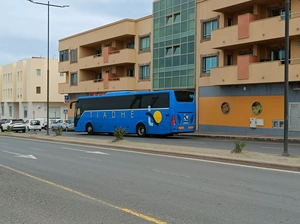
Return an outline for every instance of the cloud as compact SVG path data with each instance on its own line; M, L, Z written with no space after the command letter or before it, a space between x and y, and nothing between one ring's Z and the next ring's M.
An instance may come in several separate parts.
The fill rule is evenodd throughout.
M62 8L50 7L50 57L57 56L58 40L75 34L126 18L131 18L135 19L141 17L151 14L152 10L152 4L153 0L51 0L49 4L70 5L70 8ZM47 56L47 7L31 3L26 0L1 0L0 3L1 12L0 17L0 66L9 63L28 57L37 56ZM47 0L38 0L41 2L47 3Z

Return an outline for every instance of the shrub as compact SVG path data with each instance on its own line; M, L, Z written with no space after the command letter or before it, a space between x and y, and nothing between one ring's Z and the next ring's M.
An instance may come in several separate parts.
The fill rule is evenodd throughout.
M62 134L63 129L60 125L55 131L56 136L61 136Z
M116 140L123 140L124 135L127 133L126 129L125 129L121 127L116 129L115 129L113 133L113 134L116 138Z
M12 132L12 126L8 125L7 128L7 132Z
M246 146L245 142L235 141L235 148L230 152L235 153L242 153L243 148Z

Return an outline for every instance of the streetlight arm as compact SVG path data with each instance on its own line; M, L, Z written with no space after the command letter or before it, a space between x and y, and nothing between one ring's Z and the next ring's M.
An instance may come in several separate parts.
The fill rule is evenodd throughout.
M34 4L42 5L46 6L55 7L62 8L71 7L68 5L59 5L49 4L38 2L31 0L26 0Z

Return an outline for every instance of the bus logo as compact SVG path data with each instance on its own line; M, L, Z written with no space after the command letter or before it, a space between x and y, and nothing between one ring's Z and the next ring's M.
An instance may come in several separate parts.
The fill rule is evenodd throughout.
M154 123L156 124L154 125L159 125L161 123L162 119L162 115L160 111L155 111L153 115L151 113L151 109L152 108L148 107L148 112L145 114L148 115L148 122L149 126L153 126L153 123ZM153 121L152 123L152 119Z
M184 114L184 121L187 122L189 118L189 116Z

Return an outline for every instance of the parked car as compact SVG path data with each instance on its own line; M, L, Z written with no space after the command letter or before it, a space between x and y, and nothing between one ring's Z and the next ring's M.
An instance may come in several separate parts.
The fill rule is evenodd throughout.
M21 131L25 133L26 131L26 125L23 119L7 119L5 123L1 125L1 131L4 132L2 131L7 131L9 126L10 126L12 131L18 132Z
M74 122L70 122L72 123L67 124L66 129L66 131L74 131L75 130L74 127Z
M73 121L69 120L58 120L54 125L53 123L51 128L53 132L54 131L60 127L62 127L62 130L65 131L66 131L67 125L68 124L69 124Z
M27 131L33 130L34 131L38 130L41 131L42 129L41 123L40 120L34 119L30 119L26 121L26 127Z

